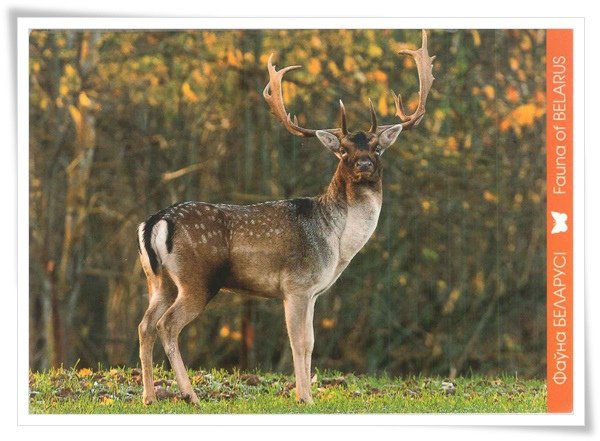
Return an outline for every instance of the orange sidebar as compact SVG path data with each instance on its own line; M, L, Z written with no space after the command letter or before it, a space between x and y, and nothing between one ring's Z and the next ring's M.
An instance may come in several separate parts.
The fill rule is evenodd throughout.
M547 101L546 107L547 187L547 408L549 413L571 413L573 409L573 231L573 41L573 31L569 29L553 29L547 31L546 61Z

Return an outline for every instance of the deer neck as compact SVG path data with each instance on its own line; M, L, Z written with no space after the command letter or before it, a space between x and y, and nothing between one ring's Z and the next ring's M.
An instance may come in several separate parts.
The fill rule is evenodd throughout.
M382 187L381 176L371 181L356 181L343 170L343 166L340 162L327 190L320 199L321 204L325 205L330 218L334 220L333 227L340 243L340 263L346 263L350 261L354 256L365 244L373 233L377 225L382 203Z

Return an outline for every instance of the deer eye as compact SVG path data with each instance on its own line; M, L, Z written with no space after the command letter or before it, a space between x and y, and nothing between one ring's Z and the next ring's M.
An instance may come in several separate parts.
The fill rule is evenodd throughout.
M375 149L375 154L378 156L380 156L382 152L382 148L379 144Z

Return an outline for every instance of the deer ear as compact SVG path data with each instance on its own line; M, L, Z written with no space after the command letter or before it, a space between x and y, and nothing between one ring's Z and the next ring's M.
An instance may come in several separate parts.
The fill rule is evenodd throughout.
M379 136L379 145L384 149L386 149L392 145L396 141L403 127L400 123L389 128L383 132Z
M334 135L326 131L322 130L317 130L316 133L317 138L321 141L321 143L335 154L339 156L339 152L340 142L338 138Z

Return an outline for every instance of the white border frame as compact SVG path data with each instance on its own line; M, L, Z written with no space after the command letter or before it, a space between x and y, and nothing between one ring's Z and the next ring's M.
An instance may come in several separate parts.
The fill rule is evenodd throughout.
M451 425L584 426L585 417L584 270L584 18L388 18L190 18L68 18L20 17L18 21L17 33L18 129L18 345L18 396L17 425L183 425L270 426L293 425L352 426L379 425ZM29 91L28 74L30 29L239 29L243 28L266 29L280 28L297 29L377 28L434 29L535 29L570 28L574 29L574 171L574 285L573 289L574 297L574 408L572 414L425 414L263 415L34 415L28 414L28 349L29 339L28 316L29 268L29 183L28 179L29 149Z

